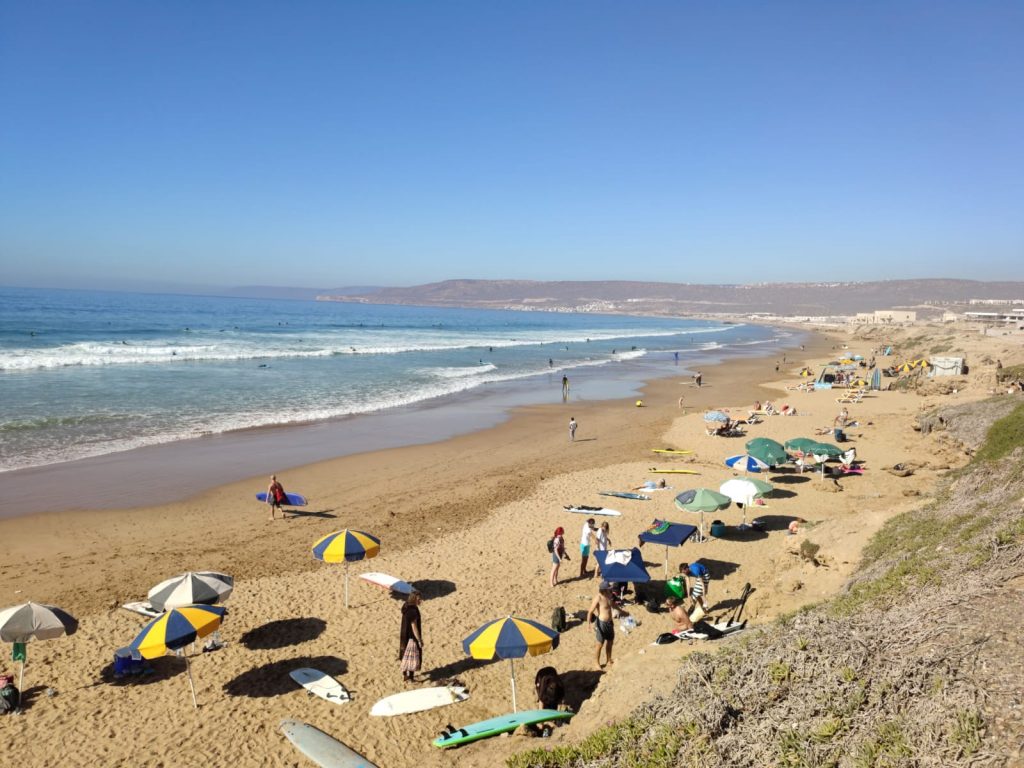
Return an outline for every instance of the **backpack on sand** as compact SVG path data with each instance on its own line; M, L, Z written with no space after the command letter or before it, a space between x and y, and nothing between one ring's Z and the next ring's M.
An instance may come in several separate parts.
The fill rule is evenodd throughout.
M565 607L559 606L553 610L551 624L552 628L560 633L565 631L567 626Z

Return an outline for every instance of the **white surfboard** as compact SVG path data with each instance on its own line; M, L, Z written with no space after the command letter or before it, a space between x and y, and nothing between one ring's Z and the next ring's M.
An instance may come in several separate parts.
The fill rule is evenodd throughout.
M571 505L567 505L563 508L569 512L581 514L604 516L622 516L621 512L612 509L600 507L592 507Z
M339 704L348 702L351 697L346 688L334 678L318 670L310 668L298 668L289 673L292 679L308 691L309 695L315 695L328 701Z
M151 604L147 602L138 601L127 603L121 606L124 609L151 618L155 618L161 616L163 612L153 608Z
M361 573L359 577L370 583L403 595L409 595L414 589L412 585L397 578L384 573L376 572Z
M375 703L369 713L374 716L392 716L417 712L460 702L470 698L466 688L461 686L437 687L425 688L403 692L389 696Z
M281 730L300 752L322 768L378 768L375 764L353 750L343 743L311 725L297 720L285 719L280 722Z

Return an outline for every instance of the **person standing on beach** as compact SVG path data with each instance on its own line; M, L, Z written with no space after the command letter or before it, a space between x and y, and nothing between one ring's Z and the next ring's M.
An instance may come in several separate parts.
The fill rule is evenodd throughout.
M588 574L586 569L591 549L592 540L595 530L595 522L594 518L588 518L582 528L580 540L580 578L585 578Z
M702 388L702 374L699 370L694 377L695 383L698 388Z
M405 681L414 682L415 673L421 669L423 640L420 611L421 593L417 590L412 590L401 610L400 649L399 655L401 672Z
M710 579L710 574L706 566L698 562L690 563L680 563L679 570L680 575L693 577L689 592L693 605L693 609L699 608L703 614L707 613L705 598L708 590Z
M567 560L569 559L565 551L564 529L560 526L555 529L550 547L551 551L552 567L550 578L550 586L555 587L558 582L559 567L563 559Z
M575 441L575 435L578 425L574 418L575 417L570 417L569 424L569 437L570 441Z
M601 581L598 593L594 598L587 614L587 623L594 628L596 643L596 662L599 669L603 668L601 661L601 651L605 648L606 664L612 664L612 653L614 638L613 607L613 598L611 584L606 581Z
M562 380L562 397L564 402L567 399L569 391L569 381L567 375L563 375Z
M282 484L277 480L276 475L272 475L270 479L271 481L267 491L266 498L267 503L271 508L271 520L276 519L275 510L281 510L282 519L288 519L281 505L287 503L287 495L283 488Z
M593 547L594 551L608 551L611 547L609 522L605 521L594 531L593 538ZM595 556L595 561L594 578L596 579L601 575L599 561Z

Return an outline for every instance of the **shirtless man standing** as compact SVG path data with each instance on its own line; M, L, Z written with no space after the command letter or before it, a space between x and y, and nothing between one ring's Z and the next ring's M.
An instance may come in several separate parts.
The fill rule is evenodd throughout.
M594 598L587 614L587 624L593 626L597 643L596 650L596 662L599 669L604 667L601 663L601 656L602 648L605 648L606 664L612 664L612 651L614 639L613 606L613 599L610 582L601 581L598 593Z

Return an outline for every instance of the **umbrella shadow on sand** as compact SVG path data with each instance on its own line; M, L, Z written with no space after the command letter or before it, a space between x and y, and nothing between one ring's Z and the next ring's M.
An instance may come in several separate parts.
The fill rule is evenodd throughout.
M707 567L713 579L720 579L737 572L740 566L734 562L707 558L703 556L699 558L699 562Z
M443 666L428 670L425 674L426 678L433 682L452 678L456 678L464 672L481 667L499 660L479 660L467 657Z
M761 515L756 518L764 529L766 531L782 531L787 530L791 522L800 519L792 515Z
M289 508L287 511L289 518L296 517L306 518L306 517L326 519L332 519L337 518L337 514L333 514L333 509L330 509L318 511L307 511L294 508Z
M769 478L770 482L774 484L786 484L784 485L799 484L808 482L812 479L805 475L790 475L777 475ZM776 488L776 495L779 491Z
M248 631L242 635L239 641L242 645L251 650L270 650L288 647L317 638L326 628L326 622L320 618L312 617L287 619L270 622Z
M97 683L116 685L144 685L156 682L161 682L185 672L185 668L181 660L172 655L165 655L152 660L145 661L146 670L152 670L145 674L138 674L115 677L113 662L102 668L99 675L100 679Z
M446 596L456 591L456 586L454 582L440 579L421 579L410 582L412 586L419 591L424 599L432 599Z
M230 696L257 698L273 697L300 691L301 687L288 674L297 668L314 668L333 677L345 674L348 668L348 661L332 656L321 656L315 657L302 656L266 664L249 670L224 684L223 689Z

